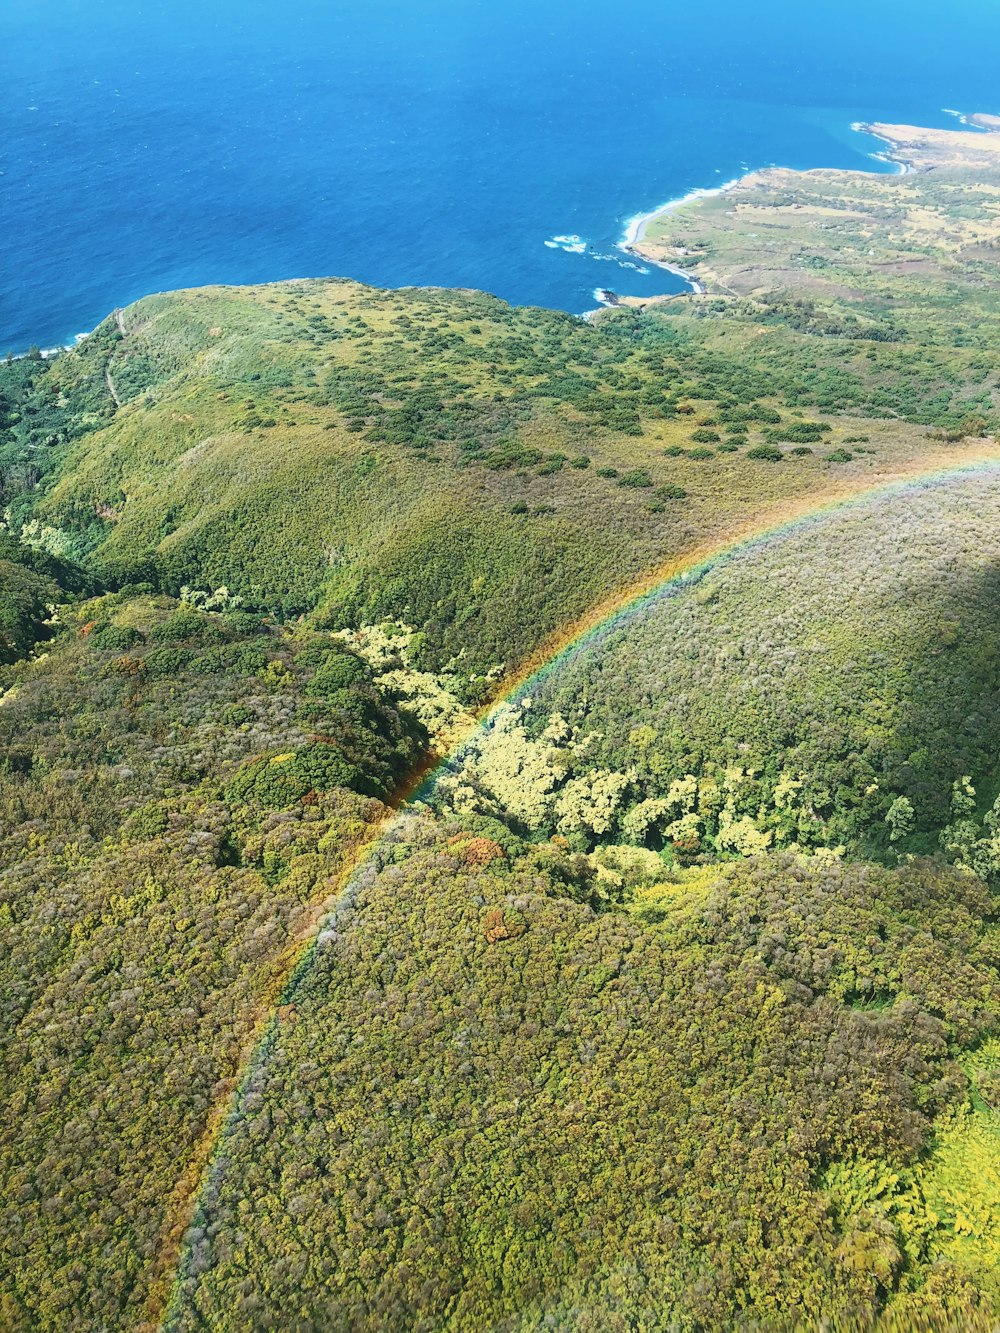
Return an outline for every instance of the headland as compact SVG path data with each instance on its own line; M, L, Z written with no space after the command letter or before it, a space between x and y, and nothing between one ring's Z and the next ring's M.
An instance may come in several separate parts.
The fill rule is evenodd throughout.
M782 168L759 169L720 187L696 190L629 221L620 246L629 254L685 278L692 290L680 296L741 295L778 288L839 284L852 288L857 277L886 265L910 265L913 272L949 266L957 249L1000 241L1000 223L991 204L1000 201L1000 117L979 113L961 117L966 130L946 130L885 123L856 124L853 128L882 142L886 149L871 156L896 168L892 173L836 169L794 170ZM941 182L940 205L915 186L915 178L932 174ZM641 308L678 297L618 298L613 303ZM968 194L969 209L954 210L957 193ZM817 235L830 242L816 247Z

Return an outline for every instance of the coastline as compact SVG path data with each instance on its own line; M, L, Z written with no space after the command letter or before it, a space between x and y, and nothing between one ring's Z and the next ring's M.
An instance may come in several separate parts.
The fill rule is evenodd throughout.
M593 294L599 308L582 312L578 317L589 319L605 309L623 305L638 308L688 295L707 295L706 283L694 273L643 248L647 231L653 222L687 205L724 195L736 190L753 177L772 171L785 171L806 174L815 168L776 168L772 166L752 170L716 186L695 188L647 211L634 215L625 222L624 233L614 248L620 252L673 275L687 285L688 291L658 293L647 297L623 296L609 287L598 287ZM892 167L897 176L908 176L938 167L936 140L957 135L952 130L921 130L916 127L857 121L849 126L853 132L867 135L886 145L885 151L870 152L869 159ZM972 133L958 136L967 139L1000 141L1000 116L977 113L972 114L946 108L943 113L953 116ZM572 253L585 253L586 244L580 235L553 236L544 242L547 247L566 250ZM89 335L81 332L70 343L39 349L40 357L49 360L73 349ZM880 176L884 173L857 168L829 168L849 174ZM34 349L0 354L4 360L19 360L31 356ZM923 138L893 137L891 131L908 131ZM274 280L278 282L310 281L304 277ZM905 156L908 148L916 151L916 159ZM682 259L687 252L677 246L677 256ZM595 258L612 259L612 255L600 254Z
M697 188L652 210L629 219L618 249L678 276L688 283L691 292L676 295L706 295L707 287L699 277L677 265L657 257L642 247L646 232L651 223L689 203L720 196L736 189L763 169L759 168L716 187ZM904 147L896 140L880 132L883 127L873 122L853 122L850 127L852 131L869 136L887 145L886 151L869 153L871 159L893 167L897 176L909 176L926 169L903 155ZM615 292L606 292L611 299L601 301L604 307L636 303L628 298L620 298ZM964 124L983 130L988 129L985 124L976 124L977 119L956 113ZM665 296L648 298L643 304L671 298ZM860 174L881 175L859 169ZM1000 130L1000 117L996 127Z
M624 252L671 273L687 282L692 295L706 295L706 285L694 274L679 266L654 257L641 246L647 229L653 221L687 204L723 195L739 187L754 171L714 187L699 187L652 210L635 216L626 223L625 232L617 247ZM867 134L888 146L888 151L870 154L872 159L894 167L898 175L911 175L917 168L904 158L894 155L899 146L892 140L877 132L871 122L853 122L850 127L854 132ZM602 300L602 305L607 308L622 303L612 291L615 300ZM971 123L963 117L963 123ZM664 298L649 298L650 301Z
M970 129L990 133L995 133L1000 130L1000 116L984 113L965 113L949 108L942 108L943 113L957 118L961 124Z
M676 265L653 257L639 248L649 225L658 218L683 206L703 199L720 196L736 188L746 178L741 176L714 187L698 187L649 211L636 215L627 222L624 236L617 244L618 249L673 274L688 283L692 294L704 295L706 291L704 284L693 274ZM606 305L617 304L610 302L602 302Z
M90 335L91 331L76 334L72 343L57 345L47 348L39 348L38 353L41 359L46 360L52 359L67 351L71 351ZM27 351L11 352L3 355L2 361L13 361L27 359L32 356L34 349L30 347Z
M915 173L916 167L904 158L896 156L894 151L897 147L894 141L879 133L869 122L853 122L850 127L855 133L865 134L889 146L889 152L874 152L869 155L873 160L878 161L894 166L898 174L903 176Z
M683 195L672 199L649 211L636 215L627 222L624 237L618 244L618 248L627 250L640 242L649 224L658 217L697 200L717 196L728 192L737 187L746 176L740 176L732 179L719 186L694 188Z

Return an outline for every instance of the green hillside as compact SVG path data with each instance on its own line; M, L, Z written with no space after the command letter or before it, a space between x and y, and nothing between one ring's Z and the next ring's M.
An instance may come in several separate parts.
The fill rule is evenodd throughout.
M10 471L29 460L41 483L13 497L12 518L37 526L51 548L88 560L112 586L150 581L164 592L225 587L247 605L285 618L306 613L325 625L400 619L420 630L419 660L433 670L460 659L469 698L486 693L485 675L502 675L563 625L669 557L808 496L854 489L952 457L954 447L898 420L828 419L787 404L788 380L766 364L707 350L657 317L634 327L630 315L614 315L593 328L564 314L511 308L479 294L422 290L380 292L351 283L316 281L253 289L215 289L147 299L105 323L80 349L60 358L35 389L5 448Z
M990 838L991 809L1000 789L1000 638L997 633L1000 473L992 472L863 503L721 560L697 577L674 586L639 615L625 615L596 641L527 687L531 707L514 706L468 747L442 785L444 796L462 808L509 818L522 831L570 836L583 849L614 838L664 849L686 859L706 851L842 848L880 857L937 852L972 835L954 824L979 819L975 839ZM1000 873L1000 858L981 847L979 873ZM970 780L976 797L966 812L964 790Z
M709 293L577 319L465 291L378 290L335 279L168 293L115 312L74 350L0 365L0 1328L65 1333L213 1330L792 1330L989 1333L1000 1319L1000 710L1000 467L996 298L1000 137L883 128L921 167L909 176L770 172L647 227L646 253L695 268Z

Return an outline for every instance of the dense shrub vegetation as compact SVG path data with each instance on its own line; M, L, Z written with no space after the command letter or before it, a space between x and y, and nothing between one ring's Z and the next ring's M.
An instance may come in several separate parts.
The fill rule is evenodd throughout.
M196 1178L198 1144L283 971L283 953L309 924L384 808L368 794L385 791L422 751L420 729L372 686L365 664L329 639L281 634L246 617L210 615L145 599L105 598L85 605L44 660L15 668L0 715L0 883L3 1119L0 1140L0 1247L4 1253L0 1322L6 1328L131 1327L140 1317L178 1199ZM307 778L282 800L244 775L287 753ZM351 680L348 698L338 698L336 680Z
M261 1052L239 1102L219 1165L190 1233L170 1329L194 1329L233 1319L247 1326L471 1328L564 1325L583 1328L783 1326L820 1309L834 1326L870 1327L885 1304L919 1291L924 1327L985 1327L985 1306L951 1256L962 1231L955 1209L935 1215L915 1185L936 1171L935 1135L968 1092L956 1055L990 1025L999 985L987 938L992 906L976 881L915 866L898 874L839 867L804 869L781 861L743 866L713 884L664 886L653 925L569 903L554 859L503 853L481 866L475 838L410 824L379 855L328 929ZM875 1157L895 1185L865 1175Z
M376 290L334 280L159 295L117 312L70 353L0 363L0 1322L3 1330L386 1329L775 1330L992 1331L1000 1314L1000 983L995 895L1000 885L1000 475L990 434L997 424L995 168L893 176L771 173L649 229L646 242L704 274L708 295L579 320L466 292ZM552 662L549 649L639 585L686 564L700 570L615 617ZM969 459L978 471L826 512L828 503ZM470 710L549 657L549 666L476 726ZM703 555L807 513L814 517L706 563Z

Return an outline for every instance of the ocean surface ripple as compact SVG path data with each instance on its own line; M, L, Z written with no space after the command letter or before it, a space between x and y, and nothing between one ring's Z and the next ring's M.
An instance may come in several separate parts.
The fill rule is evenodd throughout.
M682 277L631 262L618 248L630 220L666 200L767 164L888 168L870 157L880 146L850 129L853 121L878 119L952 125L942 106L996 112L993 52L1000 46L1000 6L972 0L942 18L928 0L818 0L809 8L791 0L715 0L708 24L704 8L638 0L625 11L605 0L364 0L301 0L281 7L258 0L101 0L6 0L0 20L0 235L0 351L68 343L115 308L152 291L217 282L254 282L306 275L342 275L381 285L436 284L483 288L512 301L582 312L593 307L595 286L638 297L685 289Z

